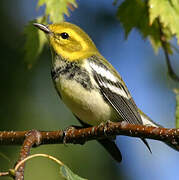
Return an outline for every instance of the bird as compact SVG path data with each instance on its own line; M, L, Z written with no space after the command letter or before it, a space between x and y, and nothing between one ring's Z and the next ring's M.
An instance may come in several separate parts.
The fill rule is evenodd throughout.
M137 107L127 87L119 73L115 69L101 54L90 37L78 26L67 22L58 23L46 25L38 23L34 23L33 25L45 33L49 42L50 47L52 54L52 64L51 75L58 94L61 99L79 121L83 127L89 127L98 125L109 121L116 122L120 122L124 121L131 124L144 125L157 127L161 126L154 122ZM121 152L113 139L105 137L107 138L98 141L101 145L105 147L106 149L117 162L121 162L122 158ZM151 150L146 140L142 138L142 140L148 148L151 152ZM169 145L178 150L178 148L169 143Z

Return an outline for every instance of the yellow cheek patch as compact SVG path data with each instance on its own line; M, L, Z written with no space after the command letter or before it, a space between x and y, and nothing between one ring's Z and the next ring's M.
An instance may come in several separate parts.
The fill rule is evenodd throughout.
M83 34L80 34L80 32L73 31L70 29L65 29L66 31L64 32L69 32L70 37L73 38L77 43L78 41L81 46L81 50L83 51L87 50L89 46L88 45L86 41L85 42L85 38L81 35Z
M72 52L81 51L82 49L81 45L80 43L73 40L74 39L66 40L62 40L54 38L51 39L51 43L53 43L53 45L57 44L55 45L62 47L60 48L64 50L62 51L67 51Z
M67 23L58 23L60 24L55 24L49 25L49 28L52 33L53 33L51 36L50 34L50 43L53 48L56 52L58 54L62 57L69 60L69 61L73 61L78 60L83 58L87 58L93 54L94 54L97 52L98 52L95 46L92 41L87 34L78 27L74 25ZM56 37L53 34L57 34L65 33L63 32L68 33L69 37L68 39L63 39L59 37L60 38L54 38Z

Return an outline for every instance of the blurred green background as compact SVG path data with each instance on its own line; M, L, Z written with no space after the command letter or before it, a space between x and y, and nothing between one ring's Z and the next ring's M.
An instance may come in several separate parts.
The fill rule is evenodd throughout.
M36 5L37 1L19 0L12 1L8 0L1 0L0 5L0 69L0 130L28 130L32 129L45 130L52 130L63 129L71 125L79 124L71 113L60 100L53 86L50 73L51 61L51 55L48 46L46 46L38 61L31 70L28 70L24 62L23 57L24 38L23 31L25 25L30 20L35 18L43 12L43 7L36 11ZM85 1L77 1L78 7L75 11L71 13L71 17L66 19L80 26L90 35L101 52L115 67L120 72L137 104L143 110L155 121L167 127L174 127L175 97L170 88L176 85L168 79L166 75L166 68L162 51L158 56L154 55L153 50L148 41L143 41L138 33L134 30L127 41L125 41L123 30L115 16L117 7L113 6L111 1L104 1L87 0ZM178 173L177 164L179 154L158 141L150 141L153 154L151 155L139 139L123 137L118 141L123 155L123 162L120 164L115 163L108 153L98 144L94 141L88 142L84 145L47 145L32 149L31 153L44 153L49 154L58 158L76 173L81 176L93 180L125 179L126 180L144 179L177 179ZM25 174L25 180L36 179L60 179L58 166L54 163L46 159L37 158L27 163ZM20 146L0 146L0 152L9 157L10 163L0 156L0 171L5 171L13 166L17 159L19 154ZM177 68L178 63L174 61L174 66ZM3 180L11 178L0 177ZM172 57L178 59L177 54Z

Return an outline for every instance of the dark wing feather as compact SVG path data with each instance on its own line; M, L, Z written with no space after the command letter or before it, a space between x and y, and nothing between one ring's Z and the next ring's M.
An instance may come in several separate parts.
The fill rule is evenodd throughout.
M119 120L121 119L129 123L134 124L139 124L143 125L143 123L137 107L131 96L128 96L130 98L123 97L125 96L120 95L120 93L113 92L106 84L119 88L125 92L127 97L128 94L128 91L126 87L120 82L115 83L111 81L111 82L104 77L103 77L99 74L95 72L93 72L94 77L100 88L100 90L107 102L111 104L111 106L115 109L119 116ZM151 153L150 145L149 147L149 145L145 139L141 138L141 139L147 147Z
M134 124L143 124L140 116L136 105L131 97L129 99L117 94L109 89L106 85L106 83L113 86L116 86L117 88L121 88L121 86L120 82L114 83L109 81L109 80L106 82L106 78L103 77L95 72L94 73L94 77L100 88L100 90L103 95L107 101L107 102L111 104L111 105L117 112L122 119L123 120L129 123ZM124 92L125 94L125 91Z

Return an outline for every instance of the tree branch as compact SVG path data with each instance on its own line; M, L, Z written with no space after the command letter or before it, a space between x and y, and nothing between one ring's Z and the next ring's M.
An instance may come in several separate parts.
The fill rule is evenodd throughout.
M109 122L109 123L102 125L86 128L77 129L73 127L68 129L64 131L63 130L53 131L36 131L38 132L38 136L36 136L32 137L37 139L33 139L34 144L38 145L49 144L60 144L67 143L80 144L84 142L96 139L101 139L118 135L121 135L135 137L152 139L161 141L166 142L173 142L174 144L175 145L179 143L179 129L167 129L167 128L147 126L130 124L125 122ZM4 132L0 132L0 145L21 145L24 141L29 135L33 131L2 131ZM21 152L23 153L23 149Z
M78 129L80 128L71 127L64 131L63 130L53 131L39 131L35 130L27 131L6 131L0 132L0 145L18 145L23 144L21 149L19 158L18 162L22 160L28 156L30 152L31 147L46 144L63 144L68 143L79 144L83 144L87 141L98 139L103 139L107 137L113 137L117 135L122 135L134 137L154 139L155 140L159 140L171 145L171 146L175 146L175 149L179 150L179 129L169 129L160 127L156 127L130 124L123 121L124 122L109 122L105 124L101 124L101 125L88 128L84 128ZM0 176L8 175L13 176L15 180L24 180L24 172L25 164L22 164L16 172L9 170L9 172L4 172L0 173Z

